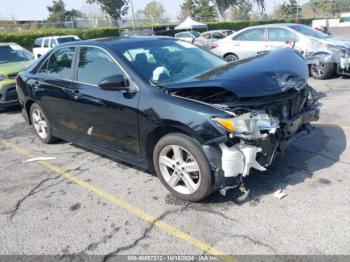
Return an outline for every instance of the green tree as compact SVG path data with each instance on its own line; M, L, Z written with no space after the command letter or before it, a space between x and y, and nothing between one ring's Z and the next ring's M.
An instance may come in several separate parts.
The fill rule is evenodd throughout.
M336 0L334 4L334 13L349 12L350 12L350 0Z
M241 1L232 6L231 11L231 18L237 20L249 20L253 8L253 4L249 1Z
M145 18L153 23L155 23L155 21L159 21L158 22L163 18L165 13L165 9L163 5L160 3L154 0L150 2L149 2L146 6L142 12Z
M47 20L47 21L51 23L55 23L58 26L63 26L65 21L71 21L77 18L82 17L83 17L83 14L79 11L75 9L70 10L66 10L65 6L65 2L62 0L54 0L52 6L48 6L47 8L49 12L49 16Z
M322 16L328 16L334 12L332 9L334 6L334 2L331 0L310 0L310 5L312 9L315 14L319 14Z
M262 19L265 17L266 13L266 5L265 0L252 0L252 5L255 5L257 12L259 18Z
M178 19L181 21L185 20L188 16L193 16L194 14L195 5L194 0L185 0L181 6L180 7L180 12L178 16Z
M280 12L282 16L288 18L295 17L299 17L301 12L301 6L299 6L297 1L295 0L289 0L289 2L284 2L280 7Z
M118 20L122 19L123 16L127 15L129 8L128 4L129 0L85 0L90 4L94 4L94 3L99 5L101 9L114 25L118 26Z
M217 15L214 4L213 4L212 0L195 0L195 5L194 12L195 16L200 18L202 22L203 21L213 21L217 16Z
M221 21L226 20L226 11L231 7L237 4L238 0L214 0L214 3L217 9L218 14Z

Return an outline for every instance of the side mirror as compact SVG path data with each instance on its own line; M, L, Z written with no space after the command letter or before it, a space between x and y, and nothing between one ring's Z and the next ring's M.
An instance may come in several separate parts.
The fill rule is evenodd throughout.
M129 89L129 83L127 79L125 79L123 75L114 75L104 79L100 82L99 86L102 90L109 91L128 91Z

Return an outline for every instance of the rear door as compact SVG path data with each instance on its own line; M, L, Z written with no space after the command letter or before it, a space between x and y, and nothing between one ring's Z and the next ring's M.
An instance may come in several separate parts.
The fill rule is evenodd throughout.
M137 90L133 82L116 62L114 58L106 51L98 47L87 47L81 46L79 54L77 64L75 80L72 87L73 90L76 94L76 102L74 105L79 131L79 137L89 143L107 149L125 153L140 157L138 118L138 114L139 92L106 91L99 88L99 83L107 77L118 75L123 75L129 82L133 90Z
M73 138L77 129L76 122L74 117L72 103L75 102L70 88L71 88L73 73L73 62L75 58L75 47L63 47L65 48L60 48L54 51L42 65L37 72L34 79L31 79L29 84L31 85L35 96L38 100L55 132L61 135L60 136L69 140Z
M268 28L268 42L266 46L266 50L269 51L273 50L277 48L288 47L292 47L296 44L297 44L299 40L297 35L293 32L284 28L283 28L272 27ZM292 42L293 43L295 44L293 46Z
M233 40L232 45L232 49L235 54L241 59L247 58L253 56L254 56L265 51L266 51L266 29L261 27L257 28L254 28L246 30L239 34L234 36L232 39Z

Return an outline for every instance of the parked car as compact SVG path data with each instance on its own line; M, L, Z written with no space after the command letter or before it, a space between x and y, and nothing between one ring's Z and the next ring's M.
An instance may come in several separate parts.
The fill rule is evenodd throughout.
M19 71L21 71L29 67L34 60L34 56L28 51L22 47L14 43L0 43L0 108L4 108L19 105L18 98L16 90L16 84L15 79Z
M50 50L55 47L61 44L69 42L78 41L81 39L77 36L73 35L68 35L70 36L55 36L39 38L34 41L34 43L33 52L36 59L38 59Z
M175 34L175 38L177 38L187 42L193 43L194 39L200 36L200 33L195 31L188 31L186 32L182 32Z
M17 79L17 85L25 119L32 125L40 140L47 144L61 138L140 167L155 171L166 188L178 198L191 201L199 201L214 191L234 184L239 186L252 169L264 171L297 133L307 128L310 122L318 120L319 111L314 92L308 85L308 68L303 57L294 49L283 49L231 64L203 49L189 43L171 38L155 37L132 37L124 39L106 39L77 42L56 47L28 70L20 73Z
M212 52L223 57L228 61L234 61L246 58L278 48L285 47L287 43L293 43L294 48L300 51L310 62L310 72L313 77L317 79L324 79L329 78L336 74L350 74L349 60L350 54L350 40L333 37L318 31L308 26L297 24L272 24L268 25L249 27L238 32L222 40L217 41L213 47Z
M199 37L195 39L194 44L195 44L202 47L207 49L211 49L212 42L218 40L223 39L228 36L234 33L234 31L230 30L215 30L213 31L208 31L201 34L200 35Z

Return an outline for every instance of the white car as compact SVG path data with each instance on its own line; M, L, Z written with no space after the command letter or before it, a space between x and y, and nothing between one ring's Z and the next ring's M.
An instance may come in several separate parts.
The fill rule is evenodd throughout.
M200 33L195 31L188 31L186 32L182 32L175 34L175 38L182 39L180 40L186 41L191 43L195 40L194 39L200 36Z
M39 38L35 40L33 49L33 53L35 57L35 59L38 59L50 50L60 44L61 44L69 42L78 41L81 39L77 36L73 35L68 35L66 36L55 36Z
M313 77L317 79L325 79L331 77L336 73L344 75L350 75L349 61L350 55L350 40L333 37L318 31L310 27L299 24L270 24L260 26L248 27L212 44L211 49L214 54L224 57L227 61L234 61L251 57L277 48L292 47L301 52L308 60L310 64L310 71Z
M195 39L194 44L198 46L202 47L206 49L210 49L211 45L213 42L218 40L223 39L228 36L233 34L235 32L232 30L211 30L213 31L208 31L203 33L197 38Z

